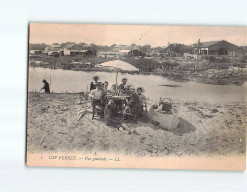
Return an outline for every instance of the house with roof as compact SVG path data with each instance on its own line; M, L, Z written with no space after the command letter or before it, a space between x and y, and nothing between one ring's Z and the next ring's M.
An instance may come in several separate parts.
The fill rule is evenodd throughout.
M58 51L58 52L62 50L63 49L61 45L57 44L53 44L48 46L45 48L45 51Z
M224 40L218 41L201 42L199 38L198 42L192 45L193 49L193 53L198 55L211 56L223 56L231 58L235 58L236 57L239 50L239 46L233 44L229 42Z
M97 51L97 56L103 58L117 58L118 56L118 52L108 51L99 51L98 53Z
M69 49L65 48L64 51L64 55L67 56L75 56L90 57L94 57L96 56L95 52L94 52L90 50L77 50Z
M122 57L131 56L145 56L145 52L142 51L138 48L140 47L134 46L121 46L123 47L115 46L117 47L113 48L113 51L117 51L118 56Z
M78 45L74 43L70 43L72 44L68 44L68 45L64 47L64 49L73 50L81 50L82 48Z
M41 50L30 50L29 54L32 55L37 55L42 54L43 51Z
M78 56L89 57L95 57L96 55L96 53L90 49L83 49L85 48L83 45L83 48L80 46L74 43L70 44L64 47L63 52L64 55L67 56L76 56L80 55Z
M51 56L58 56L63 55L63 47L61 45L57 44L53 44L48 46L45 48L45 49L43 53L48 55Z

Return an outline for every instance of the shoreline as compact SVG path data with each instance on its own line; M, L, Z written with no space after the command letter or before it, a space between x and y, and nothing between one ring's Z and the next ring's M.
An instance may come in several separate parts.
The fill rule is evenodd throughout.
M203 72L204 71L198 71L198 73L195 73L193 69L193 71L185 72L168 72L170 71L164 72L142 72L137 75L148 75L161 76L171 81L182 82L187 82L192 81L205 84L220 85L233 85L242 86L247 80L247 70L243 71L242 69L240 70L242 74L236 73L227 73L226 69L225 71L219 70L215 70L221 72L217 74L217 77L212 77L212 75L209 76L208 74ZM35 66L31 64L30 63L29 67L36 68L45 68L53 70L68 70L72 71L91 72L115 72L110 70L99 68L70 68L54 67L56 66L51 67L50 65L41 65ZM133 73L131 74L135 74L137 73ZM211 70L213 69L208 69Z

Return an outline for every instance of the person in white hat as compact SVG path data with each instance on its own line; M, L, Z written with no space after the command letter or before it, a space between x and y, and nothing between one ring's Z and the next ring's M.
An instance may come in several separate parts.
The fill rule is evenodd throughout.
M146 99L146 98L143 94L145 91L143 87L137 87L136 90L136 92L138 96L142 103L144 103Z

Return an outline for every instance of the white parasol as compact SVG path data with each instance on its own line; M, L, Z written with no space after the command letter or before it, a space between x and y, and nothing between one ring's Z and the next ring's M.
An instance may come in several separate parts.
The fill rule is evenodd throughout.
M139 69L128 63L120 60L114 60L112 61L108 61L98 65L95 67L106 67L110 69L115 69L117 71L116 76L116 91L117 89L118 84L117 86L118 71L119 72L133 72L131 73L137 72L138 74L139 70Z

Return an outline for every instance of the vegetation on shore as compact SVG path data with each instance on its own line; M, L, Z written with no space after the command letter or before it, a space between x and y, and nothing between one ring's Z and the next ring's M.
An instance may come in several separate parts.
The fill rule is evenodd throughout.
M184 81L191 81L191 80L204 83L217 84L233 84L240 85L247 81L247 64L242 62L220 61L208 61L186 60L182 60L178 58L149 58L131 57L119 59L131 64L140 69L140 74L149 74L160 75L165 77L171 80ZM112 60L116 60L118 58L104 58L100 57L84 58L80 56L62 56L58 57L46 56L43 55L39 56L30 56L29 63L31 67L39 67L55 69L71 70L80 71L107 71L100 68L96 68L95 65L108 61Z

